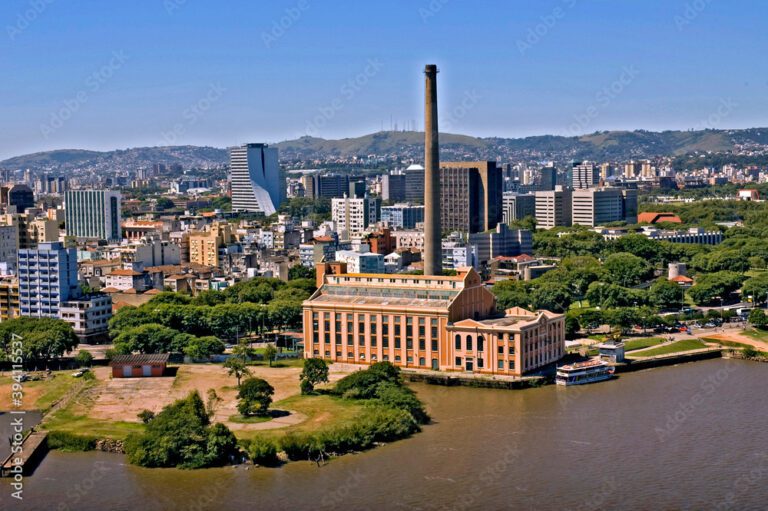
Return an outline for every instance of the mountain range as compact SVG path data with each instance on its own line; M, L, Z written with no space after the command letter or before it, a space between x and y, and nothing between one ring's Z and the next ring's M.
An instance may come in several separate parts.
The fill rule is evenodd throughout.
M640 131L608 131L573 137L544 135L521 138L480 138L463 135L440 133L441 159L448 160L547 161L564 162L572 160L620 161L641 158L670 157L706 152L724 153L765 152L768 148L768 127L737 130L666 131L662 132ZM227 150L222 148L191 146L170 146L166 147L144 147L102 152L76 149L57 150L18 156L0 162L0 168L41 170L65 172L85 167L98 168L131 168L148 167L155 163L180 164L187 168L203 168L227 164ZM293 162L349 160L355 157L366 158L370 156L419 161L423 156L423 133L410 131L389 131L336 140L306 137L274 144L280 151L281 161Z

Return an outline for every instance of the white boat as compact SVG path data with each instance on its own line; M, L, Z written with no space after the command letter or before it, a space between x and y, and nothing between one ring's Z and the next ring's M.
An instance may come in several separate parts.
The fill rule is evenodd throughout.
M562 366L557 369L556 380L556 384L565 386L578 385L598 382L610 379L614 374L615 368L598 359L591 360Z

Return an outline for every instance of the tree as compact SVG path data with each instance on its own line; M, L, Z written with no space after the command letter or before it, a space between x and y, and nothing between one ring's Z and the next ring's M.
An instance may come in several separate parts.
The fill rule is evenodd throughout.
M241 358L235 357L229 357L224 364L224 367L228 369L228 376L235 376L237 380L237 386L240 387L241 379L245 376L249 376L251 373L245 363Z
M193 337L183 349L184 354L192 359L201 360L208 359L211 355L224 353L225 347L224 343L215 337L211 336L206 336L204 337Z
M563 284L552 282L548 282L537 287L531 294L531 304L534 309L543 309L555 312L564 312L569 308L572 298L567 286Z
M661 278L652 285L649 290L649 294L651 303L661 309L674 309L682 307L684 298L684 290L677 283Z
M163 211L175 208L175 205L171 199L165 197L161 197L156 200L156 211Z
M245 417L254 415L259 416L267 416L269 406L272 402L272 397L274 394L274 388L266 381L260 378L252 377L245 380L240 387L237 395L239 402L237 407L240 414Z
M709 305L720 301L724 302L729 299L730 295L740 287L745 278L744 276L738 273L727 271L715 272L717 273L705 274L698 278L696 283L688 292L690 296L697 305Z
M748 320L750 324L757 328L762 329L766 329L768 326L768 317L762 309L754 309L750 312Z
M328 382L329 369L326 361L318 358L310 358L305 360L303 369L300 375L301 384L300 385L302 394L309 394L313 392L316 385Z
M525 283L514 280L503 280L497 283L492 287L492 291L496 296L499 309L506 309L516 307L521 307L525 308L529 306L530 302L530 298Z
M60 319L21 317L3 321L0 325L0 360L12 360L18 356L16 342L21 341L21 359L27 365L36 365L41 362L60 357L76 348L79 341L70 324Z
M758 304L765 303L768 299L768 274L763 273L757 276L750 278L744 282L742 289L742 297L745 298L752 297L753 303Z
M131 463L146 467L165 467L198 468L224 465L237 451L237 440L228 428L221 424L210 425L210 419L198 392L192 392L189 396L167 406L150 420L148 414L143 414L148 420L144 433L130 435L125 442L125 450Z
M289 270L288 277L289 281L299 279L315 279L315 270L300 264L292 267Z
M578 333L581 329L580 320L573 314L567 314L565 320L565 334L567 338L571 339L575 338Z
M93 356L90 352L86 351L80 351L75 358L75 362L77 363L79 367L91 367L93 360Z
M607 273L608 281L617 285L624 287L631 287L646 281L653 273L653 268L647 261L630 253L621 252L610 255L606 260L603 267Z
M162 325L150 323L131 328L125 330L115 338L115 349L124 354L127 354L136 352L149 354L162 353L167 353L171 351L176 337L180 332Z
M269 367L272 367L272 364L277 354L277 350L273 344L269 343L265 348L264 353L264 358L268 361Z

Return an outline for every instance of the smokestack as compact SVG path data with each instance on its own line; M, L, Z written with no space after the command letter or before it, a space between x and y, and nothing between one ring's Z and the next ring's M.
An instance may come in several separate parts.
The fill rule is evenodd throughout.
M424 275L442 275L442 260L441 247L442 231L441 222L440 183L437 94L437 75L438 71L436 65L427 65L425 69L426 80L425 101L425 194L424 200L425 208Z

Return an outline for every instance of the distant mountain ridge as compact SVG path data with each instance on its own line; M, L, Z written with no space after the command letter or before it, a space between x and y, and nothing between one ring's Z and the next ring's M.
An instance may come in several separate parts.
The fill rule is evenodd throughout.
M677 156L700 152L718 152L739 151L745 148L768 149L768 127L734 130L668 131L661 132L639 131L608 131L573 137L547 135L522 138L482 138L446 133L440 133L441 157L445 159L494 159L504 161L548 160L559 161L586 159L600 161L620 161L636 158L652 158L660 156ZM221 165L228 162L227 150L222 148L191 146L171 146L167 147L145 147L103 152L74 149L43 152L19 156L0 162L0 168L66 171L84 167L105 168L111 166L123 168L150 167L153 163L182 164L185 168ZM420 159L423 155L423 132L375 132L361 137L334 140L308 137L272 144L280 150L281 161L297 161L345 159L370 156Z

